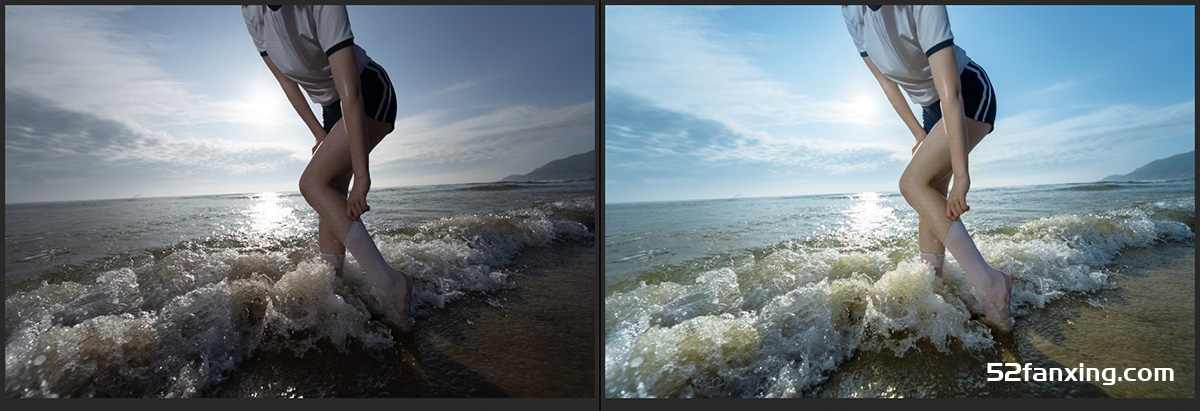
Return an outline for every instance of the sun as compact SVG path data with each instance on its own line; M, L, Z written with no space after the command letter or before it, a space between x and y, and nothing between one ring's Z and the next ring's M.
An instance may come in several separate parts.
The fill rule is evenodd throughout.
M232 99L224 102L227 122L232 126L232 137L244 143L261 144L282 147L295 148L292 159L307 160L311 155L312 135L291 105L279 84L264 65L260 73L249 74L241 81L236 83L239 88ZM308 110L319 110L319 108L309 104ZM313 113L320 119L319 111Z
M280 125L288 121L297 121L297 116L278 82L269 75L256 75L245 82L244 91L239 102L235 105L238 111L234 114L240 122L261 125Z

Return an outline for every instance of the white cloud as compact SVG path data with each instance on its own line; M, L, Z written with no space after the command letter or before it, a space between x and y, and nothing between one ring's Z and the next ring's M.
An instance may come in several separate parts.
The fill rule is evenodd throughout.
M761 34L736 31L717 22L719 9L699 8L658 7L610 8L605 23L606 87L622 90L648 99L660 107L716 120L739 132L759 130L764 122L776 126L791 126L818 123L850 124L875 124L877 117L864 113L876 107L864 107L864 103L875 103L882 96L876 88L868 101L860 100L861 90L844 100L822 100L795 90L792 84L773 77L757 65L748 53L771 39Z
M1030 85L1034 90L1022 94L1019 98L1026 99L1044 99L1057 94L1060 94L1065 91L1078 88L1082 85L1089 84L1098 80L1104 75L1100 73L1096 73L1077 77L1070 77L1048 85Z
M121 21L128 7L5 7L6 185L15 184L21 191L5 190L17 196L69 197L67 184L88 184L97 193L123 189L120 182L132 176L160 183L178 192L206 181L266 172L289 174L308 159L308 145L296 142L293 135L305 131L273 78L261 63L250 75L229 81L242 81L239 99L222 101L196 90L200 87L180 79L157 64L164 52L182 40L136 28Z
M41 171L69 172L83 178L102 177L106 175L143 173L164 177L198 171L211 175L242 174L252 171L274 170L289 160L289 155L296 147L265 142L240 142L235 144L213 139L182 139L165 132L130 125L95 115L59 107L45 99L20 91L10 91L6 93L5 168L9 177L36 178Z
M129 7L17 7L5 7L6 112L18 104L40 109L20 111L27 117L18 122L6 121L6 135L22 135L19 140L6 139L6 171L17 171L23 181L105 181L110 186L119 185L112 175L136 175L161 179L175 189L250 173L286 182L290 188L308 158L312 140L268 70L254 54L213 62L211 66L178 68L169 61L175 51L201 44L219 46L234 36L192 38L188 27L155 30L168 35L151 32L139 25L153 15L135 16ZM397 130L372 153L372 167L401 164L412 176L449 171L464 172L480 164L492 167L476 174L489 175L556 159L547 157L593 145L596 119L594 101L564 107L519 100L537 98L509 93L497 98L491 87L499 77L481 65L482 72L462 76L415 105L433 110L412 115L413 109L402 105ZM61 176L40 176L35 170L51 164ZM455 175L448 183L483 178L467 174ZM236 44L245 50L249 40L242 28ZM405 184L426 183L419 179L408 179ZM6 183L19 182L8 172ZM43 188L26 185L21 189L35 191ZM236 11L227 18L239 19ZM430 164L429 170L415 169Z
M477 78L473 77L462 80L431 93L428 97L445 95L457 93L474 88L492 81L499 77L494 75L481 78Z
M1069 88L1074 87L1078 82L1075 78L1070 78L1034 91L1028 94L1031 96L1035 96L1060 91Z
M508 106L477 116L455 121L445 121L450 111L429 111L398 119L396 130L372 152L372 161L379 164L393 162L408 165L461 164L489 164L505 158L519 157L522 153L534 151L541 147L562 140L594 135L596 118L594 101L558 108L551 108L528 105Z
M731 167L739 169L751 168L764 172L775 170L813 170L831 175L868 171L893 163L904 164L910 156L911 136L903 136L903 127L892 127L887 131L873 132L871 128L863 126L818 124L799 127L794 131L773 133L764 131L735 132L722 123L657 107L626 94L609 93L606 123L605 149L609 159L608 170L640 170L644 173L667 172L685 167ZM860 138L845 138L859 133Z
M219 122L248 123L272 122L270 116L253 116L267 109L277 113L279 107L290 108L276 85L271 92L276 98L259 101L220 101L193 90L196 86L173 77L156 63L155 53L170 46L174 38L135 28L121 22L120 16L128 7L88 7L72 6L50 7L10 7L5 7L5 87L28 92L46 99L63 108L93 114L131 124L162 126ZM260 74L255 80L261 82L265 76ZM268 73L269 84L275 85Z
M658 157L685 156L712 164L739 162L786 167L800 166L838 174L874 169L887 162L906 161L911 145L905 145L907 135L879 89L866 71L828 80L846 83L845 92L836 99L821 99L798 90L795 84L773 77L750 56L754 50L776 40L758 33L741 31L720 23L720 9L667 7L607 7L605 25L605 86L611 91L628 94L652 107L705 121L715 121L730 132L718 139L699 139L683 130L632 129L630 125L607 123L607 132L635 136L606 149L640 155L620 159L650 165L633 157Z
M1137 147L1187 135L1195 136L1195 100L1161 107L1151 107L1132 105L1111 106L1076 115L1053 118L1058 113L1026 112L1007 117L997 122L997 131L985 139L986 149L971 153L972 164L999 164L1021 166L1073 163L1090 163L1112 158Z
M606 93L631 95L641 111L661 110L667 113L641 117L633 114L606 125L608 147L618 168L653 167L673 156L710 165L737 163L756 166L762 169L807 168L837 175L865 172L905 163L911 156L911 138L872 79L863 71L825 80L838 83L844 92L825 100L797 89L797 85L774 77L756 61L754 51L763 42L780 42L756 33L746 33L724 23L720 10L676 7L606 8ZM1143 145L1194 134L1194 101L1159 107L1127 105L1087 109L1084 113L1062 109L1005 115L998 120L997 132L985 139L984 148L972 154L972 166L1039 166L1098 162ZM1064 78L1025 95L1029 96L1063 92L1090 82L1094 77ZM692 126L678 126L679 118L717 122L728 131L697 139ZM617 111L611 106L606 111L610 116ZM667 125L654 128L655 121Z

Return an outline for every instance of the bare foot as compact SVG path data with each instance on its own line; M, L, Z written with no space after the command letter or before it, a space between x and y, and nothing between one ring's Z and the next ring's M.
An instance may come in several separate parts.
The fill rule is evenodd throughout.
M998 274L1004 281L995 281L995 275L990 283L982 287L976 286L976 294L980 301L984 312L980 320L985 324L1003 333L1011 332L1014 326L1015 321L1011 316L1009 308L1011 295L1012 283L1011 276L1000 270L991 269L993 274Z
M402 333L407 333L411 331L413 324L410 311L412 290L413 286L411 278L403 272L392 269L394 282L388 287L376 287L376 295L385 312L381 321L390 327Z

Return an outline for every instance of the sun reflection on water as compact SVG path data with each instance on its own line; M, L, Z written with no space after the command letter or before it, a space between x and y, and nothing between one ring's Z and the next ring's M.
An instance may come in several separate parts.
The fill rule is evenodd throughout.
M897 236L902 230L900 218L896 215L888 200L876 192L866 192L851 196L851 208L841 211L846 219L838 232L840 238L850 247L871 249L880 247L881 243Z
M245 220L240 234L249 242L263 248L269 248L274 240L287 238L298 234L302 229L301 222L290 200L280 194L272 192L265 192L253 195L250 200L251 204L243 213Z

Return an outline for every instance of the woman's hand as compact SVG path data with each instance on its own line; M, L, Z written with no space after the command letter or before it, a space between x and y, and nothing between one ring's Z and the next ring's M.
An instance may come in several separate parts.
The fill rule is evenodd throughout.
M321 129L314 131L314 135L316 142L312 149L312 153L315 154L315 152L323 141L327 134Z
M958 219L961 215L970 210L969 206L966 202L966 195L970 187L970 176L955 176L953 179L953 185L948 196L946 206L946 216L953 221Z
M914 134L916 141L912 149L912 154L914 154L921 144L927 135L922 129L919 133Z
M347 201L346 216L352 220L357 220L361 215L370 210L370 206L367 204L366 197L371 185L370 177L368 176L362 178L355 176L353 180L353 186L349 193Z

